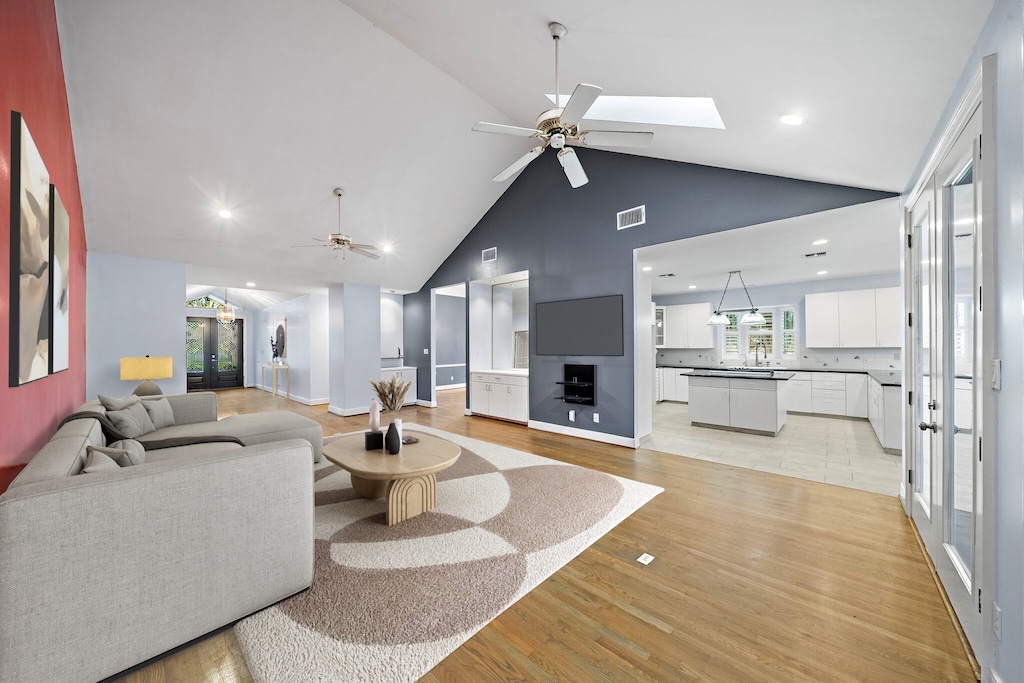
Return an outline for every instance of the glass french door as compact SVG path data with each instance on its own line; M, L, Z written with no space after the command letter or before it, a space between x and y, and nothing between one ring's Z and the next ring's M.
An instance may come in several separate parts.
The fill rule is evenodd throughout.
M980 606L981 466L974 407L980 400L980 382L973 381L979 370L980 327L975 324L979 308L980 146L981 112L978 108L920 196L907 209L906 224L911 241L907 270L911 287L908 301L912 316L908 387L912 394L909 446L905 462L909 470L908 507L965 633L975 649L981 646L983 632Z
M244 386L243 361L243 322L240 318L230 322L220 322L216 318L188 317L186 321L186 353L187 391L194 391L236 387Z

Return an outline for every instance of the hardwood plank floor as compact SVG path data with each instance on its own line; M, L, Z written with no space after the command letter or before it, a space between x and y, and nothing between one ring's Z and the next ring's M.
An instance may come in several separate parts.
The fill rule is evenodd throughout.
M661 486L666 490L490 623L421 680L425 683L508 681L842 681L976 681L899 501L892 497L642 449L634 450L530 430L518 425L464 415L464 390L438 392L438 408L406 407L402 419ZM122 678L133 683L174 681L231 683L252 680L230 628ZM290 410L316 419L328 434L365 428L366 416L342 418L328 414L324 406L307 407L250 389L219 392L220 416L266 410ZM645 551L657 558L646 568L634 560Z

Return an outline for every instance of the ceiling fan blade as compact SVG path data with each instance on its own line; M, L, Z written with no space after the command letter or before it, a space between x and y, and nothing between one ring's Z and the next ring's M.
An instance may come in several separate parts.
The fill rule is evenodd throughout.
M584 118L587 112L591 107L602 92L602 88L591 84L579 83L569 100L566 104L560 116L560 120L563 125L568 126L574 125Z
M577 188L588 183L589 180L573 148L565 147L558 154L559 161L572 187Z
M526 137L532 137L541 134L539 130L484 122L480 122L472 127L472 131Z
M651 144L654 136L653 132L600 131L583 131L579 137L580 143L585 146L637 147L647 146Z
M326 243L325 244L321 244L299 245L291 245L291 248L298 248L321 247L325 247L331 245Z
M498 174L491 179L495 182L501 182L507 179L526 166L539 156L544 150L544 146L542 145L532 149Z
M378 248L374 245L368 244L364 244L351 243L348 245L352 248L355 248L374 251Z
M368 257L374 259L379 259L380 255L355 246L356 245L350 245L349 250L354 252Z

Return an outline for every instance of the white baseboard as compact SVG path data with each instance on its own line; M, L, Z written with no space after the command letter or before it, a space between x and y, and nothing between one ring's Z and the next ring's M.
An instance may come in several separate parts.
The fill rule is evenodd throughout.
M417 400L416 405L429 408L437 408L437 401Z
M369 406L348 409L344 409L330 404L328 406L328 412L337 415L344 417L364 414L368 414L370 411Z
M277 396L298 402L299 403L308 406L324 404L329 402L329 398L322 398L312 399L292 394L289 397L286 393L285 389L282 389L279 384ZM259 389L263 393L272 393L272 387L265 387L259 384L255 384L252 388Z
M631 437L625 437L582 429L538 421L530 420L527 426L532 429L565 435L632 448L639 448L639 439Z
M465 411L465 415L468 416L472 416L474 413L468 408L466 408Z

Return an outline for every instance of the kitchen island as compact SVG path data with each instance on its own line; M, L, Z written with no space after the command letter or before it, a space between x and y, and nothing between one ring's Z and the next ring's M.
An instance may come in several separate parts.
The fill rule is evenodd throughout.
M689 412L691 425L772 436L776 436L785 424L787 412L787 393L784 389L784 383L794 376L792 372L759 368L748 368L743 370L694 370L689 377Z

